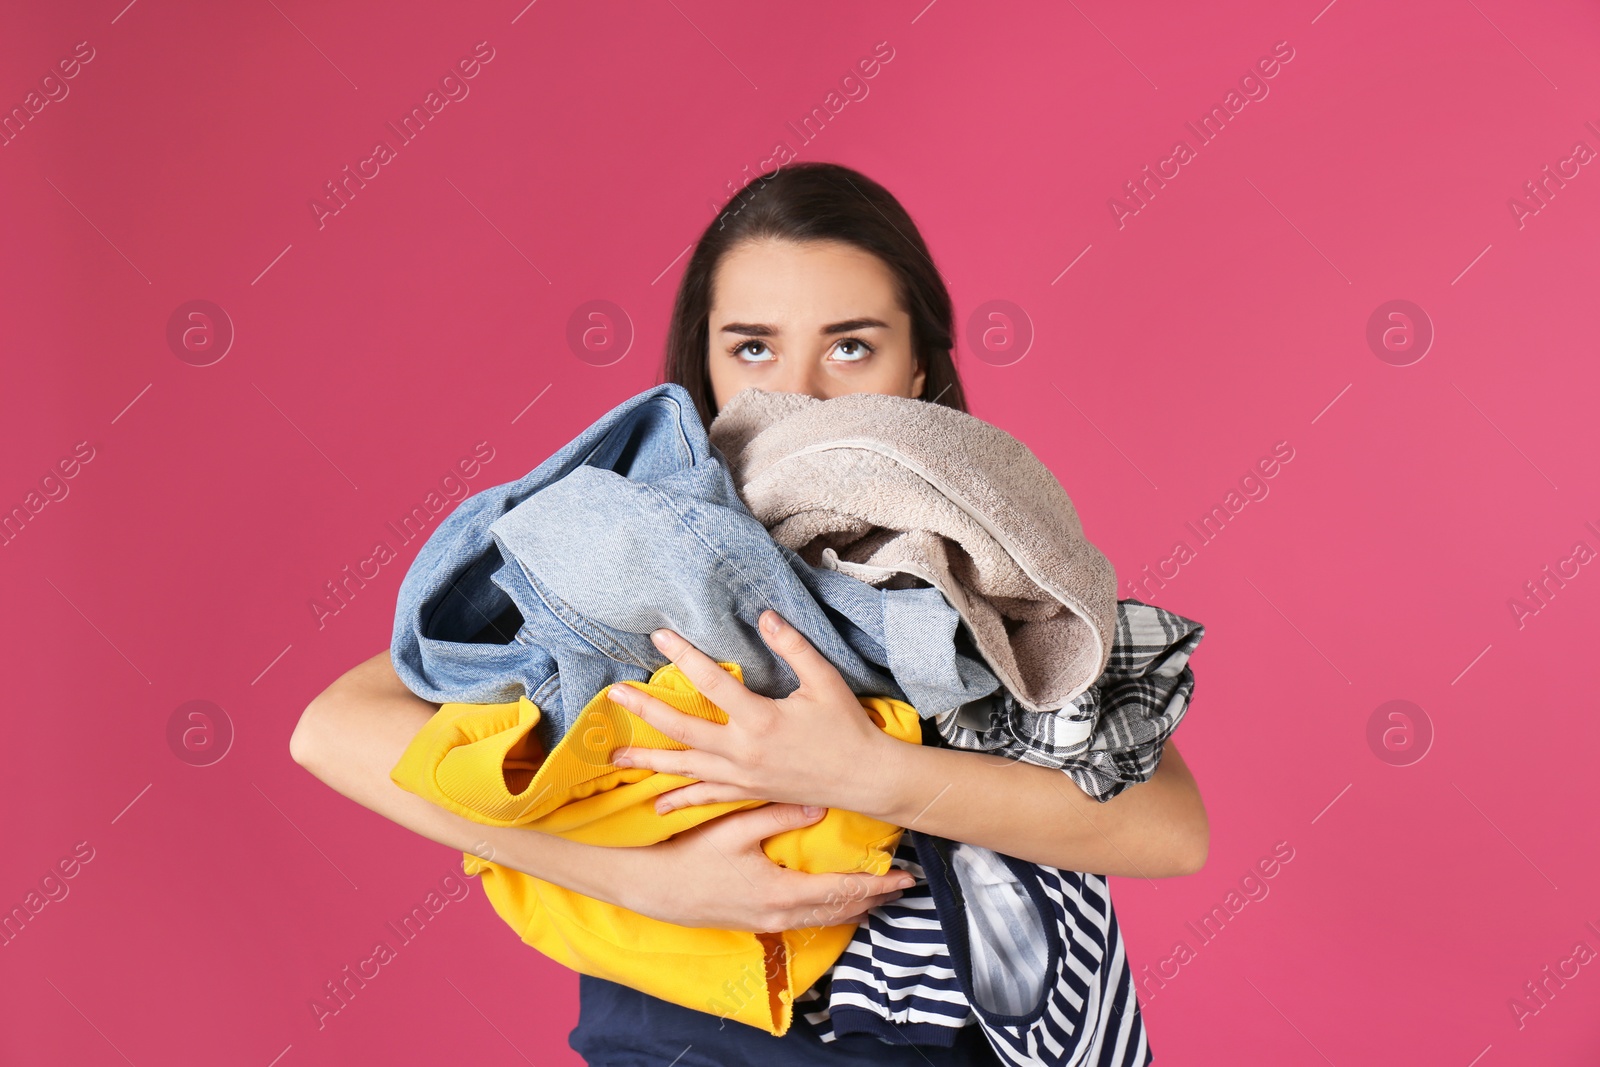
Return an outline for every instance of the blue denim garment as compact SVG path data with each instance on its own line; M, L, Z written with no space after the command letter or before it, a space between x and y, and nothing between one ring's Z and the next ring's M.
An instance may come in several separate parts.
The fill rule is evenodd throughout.
M883 589L828 567L814 567L775 540L745 506L686 389L674 382L648 388L612 409L525 476L467 497L431 534L400 584L391 653L396 673L412 692L433 702L504 703L525 694L545 713L536 731L547 751L558 743L586 704L607 685L624 680L644 681L668 660L648 639L653 628L670 627L714 660L738 662L749 690L784 697L800 684L786 663L768 648L756 626L761 611L771 608L797 629L837 668L854 693L903 699L928 718L995 692L1000 684L971 643L956 611L934 587Z

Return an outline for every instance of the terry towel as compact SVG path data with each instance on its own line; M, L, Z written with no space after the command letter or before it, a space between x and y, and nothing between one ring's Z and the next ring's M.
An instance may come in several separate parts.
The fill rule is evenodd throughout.
M937 588L966 622L983 658L1018 702L1030 711L1057 711L1086 690L1107 667L1117 623L1116 573L1107 557L1086 538L1072 502L1055 476L1020 440L973 415L922 400L866 393L822 399L749 387L728 400L709 427L710 443L722 453L745 504L775 539L815 566L833 568L874 585L904 589L925 582Z

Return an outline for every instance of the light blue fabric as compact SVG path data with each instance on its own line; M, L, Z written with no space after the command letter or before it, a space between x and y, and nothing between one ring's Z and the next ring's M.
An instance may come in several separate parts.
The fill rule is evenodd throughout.
M744 505L684 386L665 382L623 401L521 479L467 497L426 540L400 586L391 651L396 673L412 692L433 702L504 703L525 694L544 712L536 733L548 752L602 687L623 680L644 681L667 660L648 639L653 628L670 627L715 660L738 662L748 689L771 697L784 697L799 685L794 673L767 646L756 627L760 613L770 607L794 626L838 669L853 693L902 699L930 718L997 691L999 682L971 644L955 610L935 588L881 588L826 567L815 567L776 542Z

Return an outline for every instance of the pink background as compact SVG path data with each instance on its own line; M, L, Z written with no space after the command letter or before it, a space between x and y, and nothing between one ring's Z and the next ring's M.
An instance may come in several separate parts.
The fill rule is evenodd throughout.
M1042 5L1007 11L958 1L760 6L701 0L632 4L213 4L114 0L81 9L11 4L0 37L0 105L10 110L85 39L94 56L0 151L4 372L0 509L59 495L6 534L0 553L11 765L1 780L0 909L17 907L80 841L93 856L0 952L0 1059L7 1063L327 1064L381 1062L575 1063L576 977L522 946L472 887L320 1030L310 1001L459 864L459 856L350 803L290 761L287 740L305 704L342 671L386 646L398 582L415 551L388 530L483 440L494 450L472 490L517 477L654 376L684 249L776 145L864 170L899 195L923 230L957 303L960 366L977 414L1019 435L1056 471L1125 582L1188 541L1194 555L1143 597L1204 622L1195 704L1178 735L1213 820L1210 862L1193 878L1114 882L1159 1064L1581 1064L1600 1058L1600 964L1562 961L1600 949L1593 666L1600 565L1565 559L1600 549L1593 320L1600 167L1574 162L1539 202L1523 186L1600 138L1600 11L1577 0L1409 4ZM309 203L482 40L494 59L320 229ZM1121 227L1109 204L1283 40L1294 58ZM237 334L221 361L196 367L167 342L168 319L197 298L222 308ZM213 701L234 732L223 760L193 767L168 740L175 708ZM1368 318L1395 298L1419 306L1436 335L1421 360L1368 346ZM1281 441L1294 456L1208 545L1188 529ZM568 346L573 311L598 298L623 308L635 335L623 358ZM893 55L808 144L790 128L882 41ZM1282 841L1294 857L1206 943L1191 928ZM385 537L400 555L319 625L311 601ZM968 322L990 300L1010 301L1026 355ZM1383 739L1369 743L1369 720L1391 699L1418 707ZM1570 577L1520 615L1510 605L1548 566ZM68 480L47 478L81 441L93 454Z

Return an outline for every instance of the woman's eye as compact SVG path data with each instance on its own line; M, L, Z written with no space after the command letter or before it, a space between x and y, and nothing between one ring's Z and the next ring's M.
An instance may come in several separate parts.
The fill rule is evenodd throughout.
M833 347L844 362L860 362L875 351L873 346L863 340L856 338L844 338ZM737 345L731 350L735 356L742 357L748 362L771 362L776 358L763 340L751 339Z
M847 361L859 361L863 359L873 351L872 346L862 340L855 338L846 338L837 343L837 347L843 356L847 357Z

